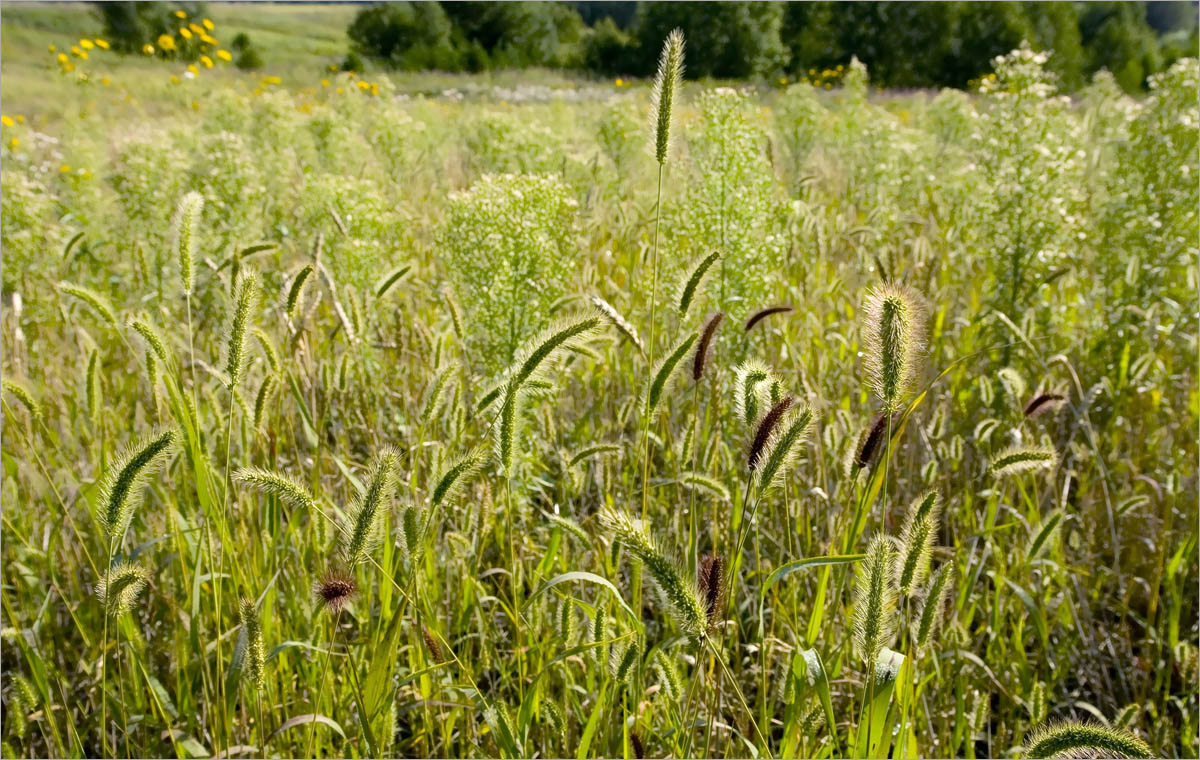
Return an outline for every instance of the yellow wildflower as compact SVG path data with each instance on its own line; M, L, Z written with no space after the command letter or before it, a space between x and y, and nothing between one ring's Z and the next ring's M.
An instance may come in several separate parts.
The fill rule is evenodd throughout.
M343 88L340 88L340 87L336 89L336 93L339 94L343 94Z
M62 67L64 73L72 73L75 69L75 63L68 62Z
M101 81L102 85L106 86L111 84L111 80L108 76L104 76Z
M25 123L25 119L22 115L18 115L15 120L19 123Z
M71 167L67 164L63 163L60 167L60 172L65 174L71 172Z
M57 56L57 61L62 65L66 65L68 62L68 56L64 53L59 53Z
M57 49L55 45L51 44L49 45L48 46L48 52L53 53L55 53Z
M19 139L15 137L10 139L9 144L10 149L16 149L19 144Z
M264 81L268 84L281 84L281 79L277 76L272 75L266 77Z
M0 124L3 124L3 126L10 127L14 126L14 122L12 118L6 115L0 115Z
M620 87L622 87L624 83L622 78L618 77L615 82L615 86Z
M321 86L324 87L329 87L330 83L328 79L322 79L321 82Z
M192 39L193 35L191 31L186 27L180 27L179 32L182 37L186 39Z
M178 18L183 19L187 17L187 14L182 10L177 10L174 15Z
M109 44L106 40L99 38L94 39L94 44L98 47L107 50L111 48Z
M360 90L365 90L369 88L369 84L364 81L360 81L356 83Z
M189 23L188 28L197 35L201 35L205 34L205 30L201 25L194 23Z
M197 68L194 63L187 66L187 71L195 75L199 73Z
M378 96L379 92L379 88L377 83L372 83L370 90L372 96Z
M171 75L170 80L171 84L178 84L181 82L180 81L179 77L175 75Z
M95 47L92 41L88 39L84 38L79 40L79 47L88 50L92 49Z
M215 26L213 22L209 18L204 18L202 21L203 26L210 31L214 30Z
M199 59L203 65L207 68L212 68L214 64L211 58L206 55L202 55Z
M206 33L201 33L200 36L201 41L209 45L218 45L218 40L211 36Z
M148 55L153 55L155 51L154 45L149 44L145 44L142 49L143 54Z
M162 34L157 40L158 47L165 51L172 51L176 49L174 38L168 34Z
M219 49L216 54L218 58L224 61L228 62L232 61L232 57L231 53L227 50L223 49Z

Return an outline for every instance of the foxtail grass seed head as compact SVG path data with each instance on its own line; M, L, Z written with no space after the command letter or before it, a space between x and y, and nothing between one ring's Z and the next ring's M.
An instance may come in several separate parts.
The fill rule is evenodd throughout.
M286 313L289 319L294 319L297 308L300 302L305 284L314 272L314 267L311 263L301 268L292 279L288 287L285 303Z
M643 356L647 355L645 346L635 327L606 300L597 296L592 298L591 302L596 308L638 351Z
M473 452L458 460L446 469L439 479L431 496L431 505L436 508L448 500L453 500L480 470L485 462L483 456L477 452Z
M262 627L255 599L244 597L239 602L239 616L240 628L234 660L240 664L243 670L245 680L257 691L262 691L265 687L265 650Z
M169 452L177 434L172 430L166 430L129 446L112 462L99 481L97 520L110 541L120 540L127 528L137 507L145 479Z
M724 317L724 313L718 312L708 319L704 327L697 345L693 360L692 377L693 381L698 382L702 378L708 359L711 350L711 346L717 330Z
M700 294L705 279L711 268L721 256L720 252L714 251L699 261L693 268L689 276L684 282L680 290L678 307L681 317L686 317L692 304Z
M330 570L320 579L314 583L313 591L322 607L331 613L336 615L356 597L357 587L353 578L340 570Z
M673 106L681 88L684 66L684 38L681 29L674 29L666 39L660 56L658 68L653 85L651 119L654 131L653 149L655 158L660 166L667 161L672 141L671 126Z
M1066 395L1054 392L1044 392L1033 397L1026 405L1024 409L1024 416L1027 418L1034 418L1046 414L1050 414L1056 411L1064 405L1066 401Z
M698 339L698 335L693 333L684 337L667 355L660 359L652 376L651 382L647 390L645 409L648 417L653 417L663 399L668 395L676 373L683 359L692 348Z
M197 192L189 192L180 200L172 221L172 237L175 251L180 269L181 286L186 296L192 293L194 278L194 261L198 240L199 224L203 210L204 198Z
M247 269L242 272L237 285L233 316L227 340L225 373L229 380L229 388L236 387L242 378L245 362L245 341L251 314L257 298L258 282L257 272Z
M792 396L786 396L774 404L758 424L747 458L747 466L750 471L755 471L765 451L768 441L794 402Z
M747 320L744 327L744 332L748 332L760 322L770 316L783 313L791 312L794 308L789 305L779 305L762 309L752 314Z
M259 430L266 410L266 406L274 392L277 382L275 375L267 375L264 379L260 387L255 399L253 418L253 427Z
M637 664L641 659L642 655L640 643L635 640L632 644L627 639L613 645L610 651L609 660L610 671L614 681L621 685L626 687L630 686Z
M924 583L929 571L929 565L941 507L939 494L931 489L916 500L909 506L901 533L900 550L897 555L895 568L896 584L900 594L906 597L911 596L915 588Z
M1031 724L1038 725L1045 721L1047 714L1046 687L1044 681L1038 680L1034 684L1027 702Z
M261 328L254 328L252 331L266 361L272 375L278 375L281 370L281 366L278 354L273 341Z
M556 616L556 621L557 635L560 643L565 646L569 646L575 632L575 621L574 606L569 598L564 598L560 601Z
M707 607L694 581L685 577L677 563L667 556L656 540L637 522L623 512L608 510L602 519L616 542L625 547L633 557L642 562L650 576L654 581L683 630L693 635L703 636L707 629Z
M147 320L139 318L130 321L129 326L140 335L149 350L151 350L164 365L170 365L169 354L165 344L155 328Z
M926 651L943 622L943 610L949 594L952 571L949 563L943 563L933 574L925 593L912 636L915 647L918 651Z
M735 411L739 420L748 427L756 426L763 408L770 408L764 403L765 395L764 390L770 383L772 375L769 369L759 361L750 360L735 368Z
M895 595L891 582L891 572L895 553L892 542L887 536L880 534L873 538L865 556L856 573L856 584L853 623L855 645L864 662L868 664L874 663L880 650L890 644L895 630Z
M422 624L420 628L421 637L427 652L434 663L440 663L446 658L442 647L429 627Z
M275 497L294 508L310 511L315 509L315 500L305 487L293 479L280 473L256 467L241 468L233 474L233 479L259 491Z
M865 311L867 319L865 341L867 372L872 388L887 412L894 412L904 401L911 390L916 377L921 346L921 314L915 300L908 290L891 284L876 286L868 295Z
M761 457L761 464L753 473L760 494L764 494L781 484L796 462L811 429L814 417L811 408L790 409L768 440L764 452Z
M1107 727L1097 724L1082 723L1075 721L1062 721L1039 730L1028 741L1027 758L1038 758L1101 757L1108 758L1149 758L1154 756L1149 746L1143 741L1127 731Z
M20 405L24 407L30 415L35 421L42 419L43 413L41 406L37 401L29 390L25 386L10 379L5 378L2 383L2 387L4 395L16 400Z
M85 395L88 418L95 423L99 410L99 349L93 349L90 354L85 376Z
M725 564L723 558L719 555L704 555L700 559L698 585L700 594L705 604L707 621L710 631L718 622L723 613L725 589Z
M656 673L664 697L671 703L678 703L683 692L683 684L676 665L662 649L657 649L653 658L653 667Z
M376 299L380 299L401 279L412 269L411 265L402 265L385 274L376 285L375 294Z
M376 542L383 515L386 511L388 500L393 491L393 477L398 455L392 448L384 448L376 458L364 489L349 512L350 528L343 541L344 555L347 563L353 565L365 560Z
M114 309L108 299L92 289L66 282L61 282L58 287L60 291L83 302L99 315L108 325L116 327L118 323Z
M894 433L901 417L900 413L891 414L879 413L870 426L863 431L856 449L854 464L855 469L864 469L870 466L876 457L883 448L889 432Z
M1007 449L992 458L989 463L989 470L992 475L999 477L1013 475L1029 471L1036 471L1053 469L1057 464L1057 455L1055 451L1047 447L1035 446L1015 446Z
M96 597L110 614L119 615L130 610L147 583L147 574L144 568L137 564L121 562L111 566L108 571L99 578L96 587Z

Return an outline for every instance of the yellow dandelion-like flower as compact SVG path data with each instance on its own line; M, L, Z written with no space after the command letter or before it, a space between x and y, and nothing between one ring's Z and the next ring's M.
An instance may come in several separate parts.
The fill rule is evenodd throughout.
M832 88L832 84L827 82L824 86L826 88L824 89L831 90Z
M276 85L281 83L281 78L277 76L272 75L265 78L266 83Z
M0 115L0 124L3 124L3 126L10 127L14 126L15 122L12 118L6 115Z
M142 49L143 54L148 55L153 55L155 51L154 45L149 44L145 44Z
M194 23L189 23L188 28L193 32L198 35L205 34L205 30L201 25Z
M214 45L214 46L218 44L218 40L211 36L206 33L201 33L200 36L201 41L209 45Z
M85 50L89 50L95 48L94 43L90 40L85 38L79 40L79 46Z
M57 49L55 45L54 44L50 44L49 46L48 44L48 52L53 53L55 53Z
M170 78L170 82L173 84L179 84L181 80L180 79L179 77L175 75L171 75Z
M71 62L67 62L63 67L63 73L72 73L75 69L75 64Z
M174 37L168 34L162 34L157 40L158 47L165 51L172 51L176 49Z
M25 123L25 119L22 115L18 115L15 120L19 123Z
M69 49L72 55L79 56L83 55L83 51L77 46L73 46Z
M788 81L787 77L780 77L778 81L780 85L786 85Z
M615 86L620 87L622 87L624 83L622 78L618 77L615 81Z
M816 72L815 68L810 68L808 71L809 76L815 76Z
M57 59L60 64L64 65L68 63L68 56L64 53L60 53L57 55Z
M378 96L379 92L379 87L377 83L371 83L371 95Z
M227 50L223 49L219 49L216 53L217 57L222 60L228 62L232 61L232 57L231 53Z
M60 167L60 173L66 174L71 172L71 168L69 165L64 163Z
M100 48L106 50L110 49L110 44L105 40L97 37L94 41L95 45Z
M193 64L189 64L187 67L187 71L195 75L199 74L198 68Z
M213 22L207 18L202 19L202 23L205 28L210 31L214 30L215 26Z
M198 111L199 109L199 102L195 100L191 101L191 106L194 111Z
M111 84L111 80L108 76L104 76L101 81L102 85L106 86Z
M19 146L19 142L18 138L14 137L10 139L9 144L10 149L15 149Z
M340 88L340 87L336 89L336 93L339 94L343 94L343 88Z
M190 29L186 27L180 27L179 32L182 37L186 39L192 39L193 35Z
M203 65L207 68L212 68L214 64L211 58L206 55L202 55L199 59Z
M321 86L324 87L329 87L330 83L328 79L322 79L321 82Z
M369 84L364 81L360 81L356 84L360 90L365 90L369 88Z
M182 10L177 10L174 15L178 18L183 19L187 17L187 14Z

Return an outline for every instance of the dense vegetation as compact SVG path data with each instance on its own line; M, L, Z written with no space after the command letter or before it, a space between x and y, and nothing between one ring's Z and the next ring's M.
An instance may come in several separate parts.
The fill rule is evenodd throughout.
M360 10L348 33L358 52L399 69L477 70L531 65L582 68L601 74L647 76L653 73L661 39L677 25L703 54L694 58L688 69L698 76L811 78L814 72L846 65L854 55L870 67L876 84L886 87L961 87L990 70L990 60L1028 40L1038 49L1053 49L1056 54L1050 67L1070 91L1082 87L1094 72L1104 68L1128 91L1143 90L1147 77L1197 49L1194 3L950 2L926 3L897 2L689 3L686 14L672 2L588 3L394 2Z
M655 87L470 84L424 96L347 72L288 89L276 78L215 71L149 86L145 59L128 82L96 52L71 72L46 71L45 88L74 110L47 128L35 114L3 114L3 563L3 756L1052 756L1063 753L1195 756L1198 744L1197 369L1198 62L1178 60L1134 100L1106 73L1067 100L1046 56L1023 46L997 59L976 90L897 98L873 92L864 65L851 63L837 88L714 88L678 81L683 43L671 38ZM131 101L154 100L152 118Z

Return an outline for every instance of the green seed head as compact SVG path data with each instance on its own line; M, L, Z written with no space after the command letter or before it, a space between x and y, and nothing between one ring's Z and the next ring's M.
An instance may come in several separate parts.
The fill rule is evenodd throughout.
M671 140L671 119L673 104L680 90L684 66L684 38L681 29L675 29L668 35L661 53L653 88L651 118L654 130L653 148L656 161L661 165L665 164L670 150Z
M920 333L921 315L914 298L906 289L889 284L876 287L869 295L866 304L866 330L865 345L867 357L867 371L871 386L888 413L900 407L911 390L915 379L921 343Z

